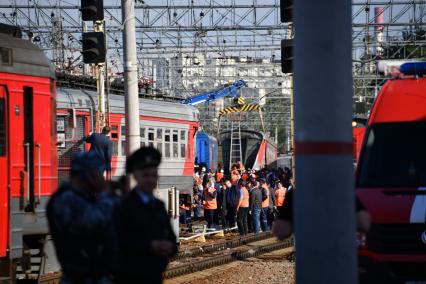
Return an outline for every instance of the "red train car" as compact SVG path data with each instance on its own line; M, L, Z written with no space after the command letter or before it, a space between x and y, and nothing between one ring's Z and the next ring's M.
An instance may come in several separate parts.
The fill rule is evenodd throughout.
M47 238L48 230L45 213L45 209L48 199L57 186L57 172L56 135L54 123L55 109L55 77L49 61L38 47L26 40L16 37L20 32L17 28L1 25L0 30L0 65L0 219L0 279L12 280L17 270L27 273L38 273L46 263L39 263L37 267L31 265L31 256L37 255L41 256L45 246L50 244Z

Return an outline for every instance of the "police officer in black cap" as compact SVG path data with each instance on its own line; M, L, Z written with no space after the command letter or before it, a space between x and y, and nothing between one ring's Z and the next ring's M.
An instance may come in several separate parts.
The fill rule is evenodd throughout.
M177 251L176 236L173 232L168 214L162 201L154 197L153 192L157 185L158 179L158 167L161 161L161 155L159 151L151 147L143 147L136 151L127 159L126 166L126 173L132 175L136 181L137 185L123 200L119 223L119 232L122 257L120 273L118 278L120 283L162 283L164 279L162 275L166 268L169 260Z

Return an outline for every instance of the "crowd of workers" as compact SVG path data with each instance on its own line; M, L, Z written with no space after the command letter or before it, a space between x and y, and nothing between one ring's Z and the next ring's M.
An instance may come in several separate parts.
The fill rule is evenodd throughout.
M288 167L269 170L266 168L257 171L248 169L247 171L240 163L233 166L228 177L224 175L224 170L220 168L214 173L208 171L203 167L195 173L194 178L193 199L191 203L181 199L181 223L185 223L192 219L200 219L203 211L205 220L207 221L207 227L211 229L222 229L227 230L237 227L240 234L245 235L251 232L257 233L270 230L272 223L277 217L279 209L285 204L285 197L288 192L294 189L294 182L291 171Z

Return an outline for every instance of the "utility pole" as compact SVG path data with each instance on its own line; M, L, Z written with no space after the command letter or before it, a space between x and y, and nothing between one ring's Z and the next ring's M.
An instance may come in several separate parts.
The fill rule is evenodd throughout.
M356 238L352 134L351 133L352 107L351 0L328 0L324 1L296 0L294 4L296 33L294 50L295 108L295 140L297 183L295 194L295 230L297 250L296 277L298 283L357 284Z
M105 63L101 62L103 63L96 63L95 67L97 87L98 109L98 132L102 132L101 131L105 125L105 73L104 75L105 69ZM104 32L104 20L99 20L101 21L95 21L94 24L94 31L97 32Z
M295 128L294 117L295 119L294 110L294 79L293 74L289 74L288 77L289 82L290 100L290 139L291 159L291 168L293 176L293 179L296 180L296 176L295 149Z
M124 29L123 34L123 48L125 84L125 109L126 131L126 152L127 156L136 150L140 148L140 136L139 113L138 83L137 72L136 36L135 27L135 19L134 0L122 0L122 20Z

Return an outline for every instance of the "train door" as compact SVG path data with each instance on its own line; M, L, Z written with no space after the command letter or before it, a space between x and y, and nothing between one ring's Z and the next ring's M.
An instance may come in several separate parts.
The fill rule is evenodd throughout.
M0 86L0 170L0 224L2 224L0 227L0 258L6 256L6 252L8 240L8 194L9 189L8 174L8 158L7 151L8 147L7 126L7 99L5 90L3 86Z
M34 155L34 151L35 147L34 138L33 107L33 87L24 87L24 130L25 164L25 168L27 175L27 205L24 211L33 211L35 206L34 183Z

